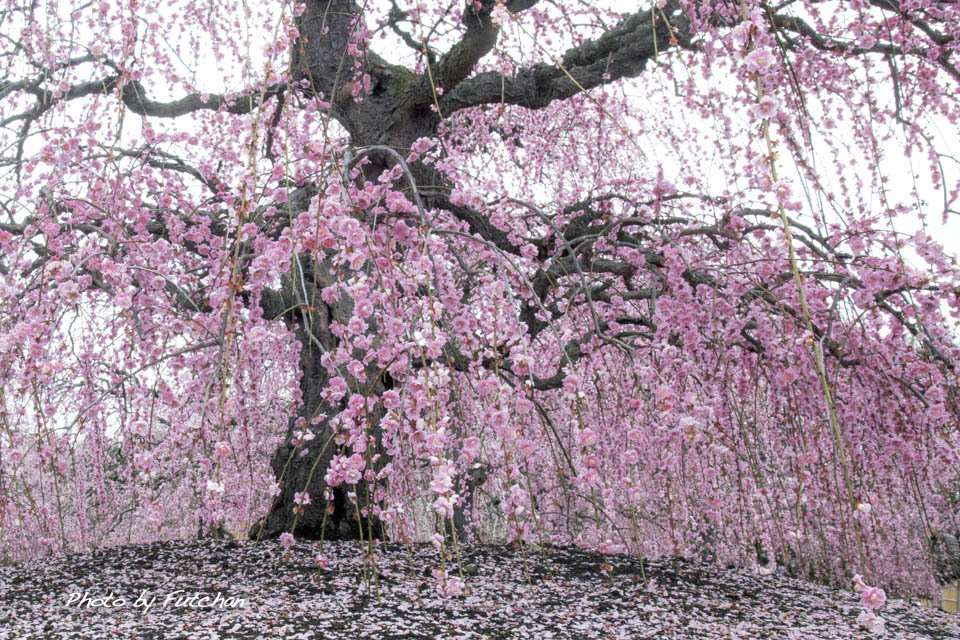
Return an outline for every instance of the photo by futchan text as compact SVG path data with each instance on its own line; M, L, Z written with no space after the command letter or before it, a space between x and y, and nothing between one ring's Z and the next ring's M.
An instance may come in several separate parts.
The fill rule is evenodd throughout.
M246 607L246 599L228 596L219 591L212 595L198 592L188 593L182 590L174 590L164 594L153 594L145 589L135 600L110 592L106 595L93 595L86 591L82 593L76 592L69 594L66 605L81 608L118 608L130 606L143 609L145 614L155 605L162 608L194 608L233 609Z

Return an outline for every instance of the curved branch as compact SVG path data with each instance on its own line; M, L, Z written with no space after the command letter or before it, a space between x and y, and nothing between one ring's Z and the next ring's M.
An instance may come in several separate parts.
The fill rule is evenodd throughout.
M681 37L686 45L686 18L679 10L679 3L672 0L654 15L650 10L631 14L600 37L568 50L556 66L542 63L518 71L516 75L508 78L499 72L491 71L481 73L460 83L453 91L446 93L440 101L441 110L447 114L466 108L492 103L512 104L534 109L542 108L555 101L571 97L582 91L622 78L638 76L645 69L647 62L673 46L679 45ZM671 25L679 30L673 33L662 15L669 16Z

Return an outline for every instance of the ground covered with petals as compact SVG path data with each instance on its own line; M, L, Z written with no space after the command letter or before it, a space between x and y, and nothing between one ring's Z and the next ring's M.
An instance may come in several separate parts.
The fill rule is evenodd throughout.
M285 551L278 543L222 542L212 540L167 542L119 547L14 567L0 567L0 640L129 638L146 639L281 639L502 639L783 638L794 639L867 638L872 636L857 625L858 599L851 594L781 576L761 576L687 560L648 561L644 580L636 558L600 555L569 548L547 548L539 552L499 546L462 546L461 551L468 594L444 600L438 596L432 571L438 566L438 554L430 545L382 545L376 554L377 586L364 581L364 556L357 543L328 542L323 549L329 563L317 582L316 546L303 542ZM960 638L958 616L891 599L883 613L887 621L885 638ZM608 560L613 565L612 581L603 566Z

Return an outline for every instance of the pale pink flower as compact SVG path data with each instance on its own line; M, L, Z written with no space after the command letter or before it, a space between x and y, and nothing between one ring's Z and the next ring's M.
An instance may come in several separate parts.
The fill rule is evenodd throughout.
M421 154L430 150L436 143L435 139L424 137L420 137L411 145L411 151Z
M886 596L884 590L877 587L871 587L867 586L861 593L861 603L862 605L871 609L878 609L883 607L886 602Z
M344 481L348 484L355 484L359 482L362 478L362 474L360 470L354 468L350 468L345 470L343 474Z
M415 208L413 205L401 192L391 191L386 194L385 203L388 210L394 213L414 212Z
M308 492L295 492L294 496L294 500L295 504L301 506L305 506L311 504L311 500L310 496Z
M731 34L733 41L738 47L743 48L745 47L750 37L750 31L751 25L748 23L740 23L732 30Z
M230 454L231 450L230 444L225 441L220 441L215 444L214 449L215 454L221 458L225 458Z
M537 447L535 442L529 439L524 438L518 441L518 448L520 452L523 456L528 457L532 456L536 451Z
M470 204L470 198L468 194L458 189L452 189L449 198L451 203L455 206L464 206Z
M753 112L757 117L765 119L773 118L777 115L779 108L779 101L774 95L764 95L758 100L757 104L753 106Z
M288 532L284 532L279 536L279 541L282 547L287 548L292 547L295 543L295 539L293 535Z
M313 433L306 429L293 433L293 443L298 446L310 441L315 437Z
M564 390L570 393L576 392L581 387L581 381L580 377L575 374L570 374L564 378L563 382L563 386Z
M597 436L595 432L590 428L585 428L579 435L578 439L581 446L586 447L591 447L597 444Z
M448 496L440 496L435 500L433 505L436 513L445 519L449 519L453 517L454 513L454 501L456 497L455 494Z
M872 633L877 635L881 635L885 633L885 620L874 612L867 610L862 610L857 619L858 623Z
M579 483L588 488L595 487L599 482L600 478L598 472L594 469L589 469L584 473L577 477Z
M499 388L499 382L495 379L487 378L477 382L476 387L477 392L481 395L488 395L496 392Z
M463 594L463 581L458 577L447 577L438 590L443 597L455 597Z
M441 465L434 473L430 486L431 492L437 494L445 494L452 490L453 485L451 464Z
M782 203L786 202L792 194L792 189L788 182L783 181L779 181L773 185L773 189L778 201Z
M506 411L501 409L502 410L495 411L490 415L489 424L496 429L502 429L507 423L509 419L509 415Z
M258 229L257 225L253 223L246 223L241 227L239 237L241 241L248 241L257 235Z
M510 14L502 2L497 2L491 12L491 22L500 28L508 22L510 18Z
M400 407L400 396L396 391L388 390L383 393L381 397L384 407L388 409L395 409Z
M474 458L480 453L481 441L477 436L469 436L463 440L463 450L470 458Z
M763 48L752 50L746 57L745 62L747 70L753 73L764 74L768 72L775 65L776 60L773 54L770 50Z
M530 413L533 409L535 405L529 399L525 398L518 398L516 402L516 409L517 413L525 415Z

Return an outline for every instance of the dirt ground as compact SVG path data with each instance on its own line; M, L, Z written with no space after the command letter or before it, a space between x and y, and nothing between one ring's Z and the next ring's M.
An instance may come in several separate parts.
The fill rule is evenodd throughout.
M665 560L646 563L644 578L637 558L601 555L570 548L546 548L539 554L501 546L467 546L460 549L466 589L462 595L442 599L432 572L439 566L439 553L429 545L382 544L375 554L377 583L363 577L371 567L357 543L327 542L323 549L329 565L318 574L315 543L301 542L286 550L275 541L261 543L206 540L166 542L113 548L0 569L0 640L131 638L135 639L314 639L318 640L483 639L756 639L823 640L873 637L856 622L860 609L855 595L777 575L761 576L687 560ZM885 639L960 639L960 616L892 599L881 614L887 621ZM455 559L446 565L457 576Z

